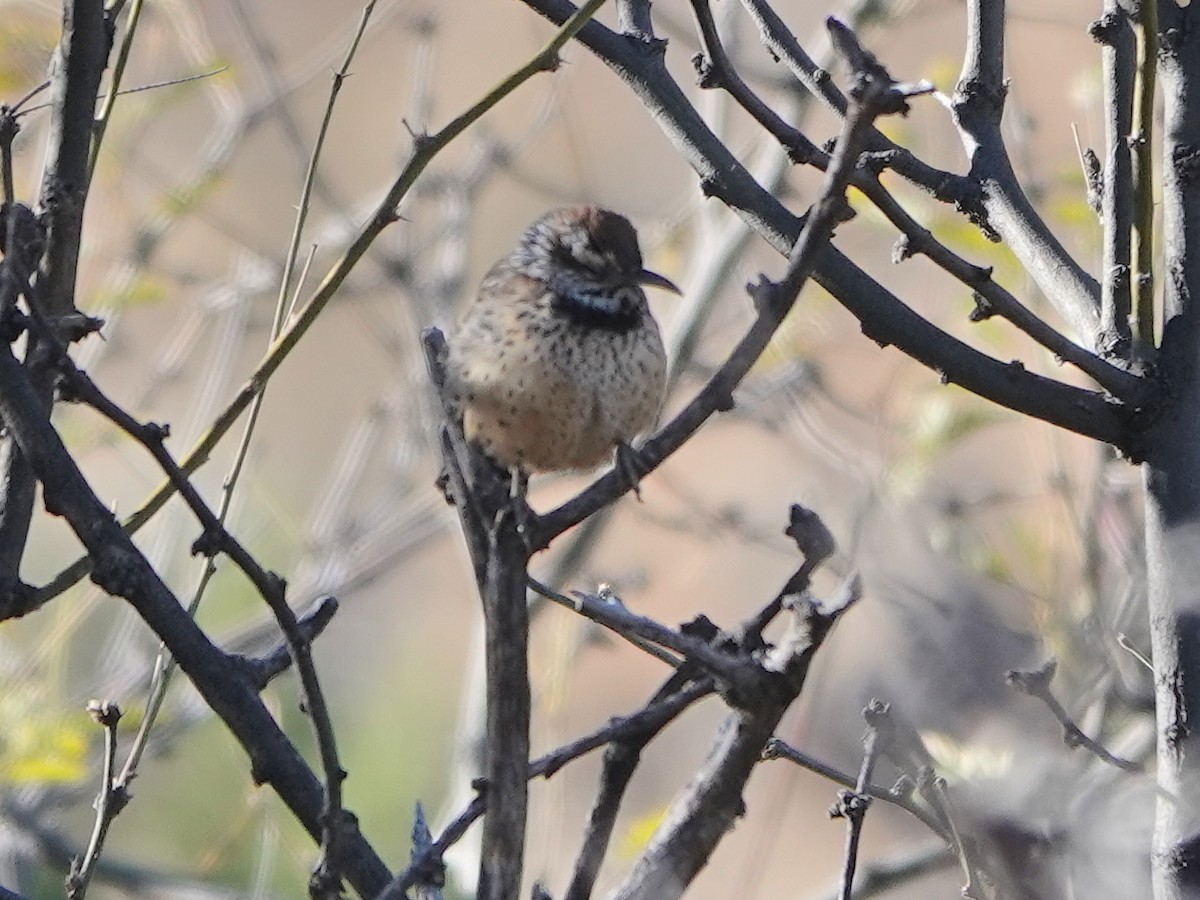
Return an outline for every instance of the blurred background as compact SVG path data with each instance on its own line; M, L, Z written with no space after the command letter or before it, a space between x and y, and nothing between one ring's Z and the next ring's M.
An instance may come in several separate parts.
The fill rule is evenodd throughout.
M674 625L701 613L732 629L772 598L798 562L784 528L793 501L819 512L841 546L816 588L825 596L860 571L866 595L838 626L779 736L847 772L858 769L865 702L880 697L922 732L966 822L1053 848L1047 858L1075 873L1078 897L1138 896L1151 784L1064 749L1058 724L1040 704L1005 687L1003 672L1058 656L1063 702L1133 759L1150 754L1149 677L1119 642L1145 650L1134 469L1085 441L983 403L860 333L857 322L813 284L740 391L734 411L721 415L585 536L567 535L535 560L535 573L564 590L608 584L636 611ZM622 81L574 44L560 69L523 85L433 162L386 231L271 382L231 504L231 528L263 562L288 578L294 607L331 593L342 607L315 646L347 771L346 803L389 866L403 868L418 800L436 831L469 800L479 713L480 615L456 520L435 488L437 422L417 345L422 327L451 325L483 274L532 219L551 206L594 201L635 221L649 265L684 286L684 298L651 298L676 360L667 416L687 402L753 318L744 283L783 272L784 262L698 187L696 178ZM155 0L142 12L125 87L193 79L119 97L89 199L77 303L109 324L75 353L103 389L140 418L171 423L170 449L181 458L227 405L265 353L303 178L333 77L361 16L359 4L299 0ZM89 698L116 701L126 712L123 749L143 714L158 643L137 617L84 580L41 610L0 629L0 882L36 898L61 896L65 857L85 846L99 774L101 732L83 710ZM516 0L381 0L339 98L301 244L301 306L399 172L417 131L437 130L545 44L553 29ZM316 847L270 792L254 789L244 753L181 678L173 685L91 894L95 897L302 897ZM1099 3L1012 0L1006 129L1017 170L1035 202L1090 271L1098 272L1100 225L1087 205L1076 140L1104 154L1099 50L1085 30ZM747 794L747 812L688 896L822 898L836 885L845 827L827 817L835 785L783 761L760 765ZM643 704L666 675L665 666L560 608L538 608L533 624L534 753L549 750ZM848 7L824 0L778 0L775 6L814 57L829 59L819 23L831 12L859 22L863 39L899 79L925 78L950 93L962 59L966 8L956 0L897 0ZM970 292L921 259L891 263L895 232L864 200L851 196L859 216L839 229L836 243L913 307L979 348L1063 379L1076 377L998 320L969 324ZM725 708L711 699L679 719L643 756L597 893L616 885L710 745ZM813 199L814 174L790 170L781 151L723 96L694 88L695 27L685 0L660 0L653 9L671 70L736 154L798 213ZM568 879L599 770L593 755L534 785L527 873L557 894ZM59 406L55 421L98 492L122 516L138 508L163 479L144 451L87 410ZM738 3L717 0L713 9L745 77L818 143L837 134L837 122L770 60ZM11 103L42 80L58 34L60 6L49 0L3 0L0 4L0 100ZM889 176L904 205L949 244L1050 320L1058 321L1013 258L949 209ZM277 639L263 604L241 577L221 563L197 613L221 645L260 653ZM136 539L185 603L204 569L187 551L199 530L176 499ZM962 173L966 160L944 104L926 97L885 130L932 164ZM867 817L863 860L892 860L937 848L937 839L908 814L877 803ZM64 524L39 516L21 575L46 584L80 554ZM45 110L25 114L16 147L18 195L37 198L47 120ZM896 898L958 897L962 875L950 861L886 894ZM265 693L299 746L313 749L290 672ZM243 433L238 424L195 478L215 506ZM587 484L588 475L534 479L531 503L544 510ZM450 897L474 869L469 840L451 864Z

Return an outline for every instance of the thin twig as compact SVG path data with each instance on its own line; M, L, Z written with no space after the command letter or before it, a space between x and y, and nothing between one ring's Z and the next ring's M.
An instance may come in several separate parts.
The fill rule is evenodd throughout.
M1155 204L1153 178L1153 154L1151 144L1153 133L1156 71L1159 64L1158 51L1157 0L1139 0L1134 5L1137 11L1137 19L1134 23L1135 45L1135 78L1133 115L1129 139L1133 160L1132 168L1134 200L1131 241L1133 250L1132 286L1134 293L1134 312L1133 349L1136 359L1147 360L1155 343L1154 284L1154 224Z
M258 658L243 658L247 673L253 684L260 690L264 689L270 681L293 665L293 659L290 648L286 639L280 639L274 647ZM308 612L298 617L297 623L307 643L312 644L330 622L340 606L333 596L325 596L318 599Z
M758 28L762 42L772 57L783 62L795 78L815 97L844 117L848 108L847 99L834 82L827 68L816 63L806 52L767 0L742 0L743 5ZM873 128L867 142L867 149L887 159L887 166L940 201L954 204L987 232L986 214L982 207L978 188L970 179L929 165Z
M590 595L577 595L574 599L556 591L531 576L528 580L529 587L537 594L561 606L586 617L606 628L641 650L672 667L679 667L680 659L643 636L625 628L614 620L598 618L591 614L595 609L595 605L588 602ZM609 593L601 591L596 597L605 603L614 603L623 608L619 599Z
M121 84L129 57L144 4L142 0L132 0L124 34L112 68L108 90L95 117L88 166L87 177L89 184L93 178L103 139L110 121L117 97L120 93ZM109 17L114 14L114 10L108 10ZM115 26L115 21L110 18L110 22Z
M1134 83L1136 75L1135 42L1132 26L1118 0L1106 0L1103 17L1090 25L1092 38L1103 45L1102 58L1104 74L1106 152L1101 185L1101 216L1103 224L1103 268L1101 286L1101 331L1097 341L1099 351L1107 356L1128 360L1131 352L1131 246L1134 209L1131 148L1129 142L1132 125Z
M858 789L858 778L790 745L780 738L772 737L765 746L762 754L764 760L783 759L850 789ZM891 804L907 812L918 820L937 836L948 842L950 838L945 825L927 809L913 800L912 794L870 783L861 792L871 797Z
M1050 685L1056 672L1057 662L1052 657L1034 671L1010 670L1005 677L1008 684L1043 702L1063 727L1065 744L1072 748L1082 746L1102 761L1128 772L1139 774L1146 774L1142 764L1114 755L1098 742L1087 735L1081 730L1050 690Z
M858 851L865 815L871 799L867 791L872 782L874 768L889 739L891 727L888 704L873 700L863 713L868 725L868 731L864 741L864 753L859 773L853 789L840 791L837 802L830 812L830 816L846 818L847 822L847 836L842 869L840 896L841 900L852 900L854 877L858 859Z
M311 192L312 179L340 88L356 52L375 4L373 0L364 10L342 65L335 73L318 137L314 147L308 173L301 195L299 210L276 305L270 336L271 341L277 337L286 312L286 295ZM121 772L120 780L125 785L133 778L172 679L176 664L163 647L156 661L146 711ZM323 814L322 865L329 856L340 814L340 783L344 776L338 763L331 723L318 724L314 717L325 770L327 811ZM265 396L265 389L256 396L250 410L229 470L224 479L216 517L218 523L224 528L246 459ZM212 556L204 560L202 570L188 606L189 615L195 615L216 568ZM306 647L317 633L296 622ZM325 707L322 701L314 705L318 712Z
M74 860L66 881L68 900L83 900L103 850L105 836L113 820L128 801L130 795L114 781L115 760L117 745L117 730L122 712L115 703L92 700L88 705L88 710L93 718L104 730L104 756L100 788L95 805L96 812L92 834L82 861Z

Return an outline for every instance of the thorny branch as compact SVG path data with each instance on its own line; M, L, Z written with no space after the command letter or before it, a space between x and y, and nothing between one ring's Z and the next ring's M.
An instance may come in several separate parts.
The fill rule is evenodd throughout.
M864 158L851 183L864 193L902 234L893 253L896 262L921 254L974 291L977 306L970 319L979 322L993 315L1001 315L1063 361L1075 365L1120 400L1138 401L1148 388L1140 378L1113 365L1058 332L992 279L991 269L974 266L939 241L901 206L879 180L879 170L887 159L873 154ZM722 87L787 149L793 161L807 163L825 171L830 155L788 124L751 90L735 69L723 48L707 0L692 0L707 56L699 55L692 60L699 72L701 87Z

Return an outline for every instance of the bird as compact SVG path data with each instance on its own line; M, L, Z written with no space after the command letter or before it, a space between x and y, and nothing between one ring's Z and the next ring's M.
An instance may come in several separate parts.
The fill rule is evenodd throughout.
M617 465L635 491L641 473L632 441L652 426L662 406L668 361L658 326L648 306L644 286L681 293L668 278L644 268L636 230L625 216L598 206L584 205L551 210L527 227L512 250L489 270L448 342L446 380L449 399L461 416L464 436L503 469L524 480L531 474L595 469L616 455Z

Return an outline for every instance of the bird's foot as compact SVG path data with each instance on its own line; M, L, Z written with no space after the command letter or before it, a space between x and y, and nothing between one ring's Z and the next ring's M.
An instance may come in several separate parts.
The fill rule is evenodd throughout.
M615 468L620 474L626 485L641 503L642 499L640 491L640 481L652 468L650 462L641 451L633 447L629 443L622 441L616 445L615 460Z
M448 466L444 465L443 466L434 482L435 487L441 494L448 505L454 506L456 502L451 485L451 481L450 472Z
M527 502L528 482L528 474L515 467L511 472L509 500L509 511L513 518L517 532L524 543L527 551L531 555L540 550L545 549L545 545L538 546L535 537L538 515Z

